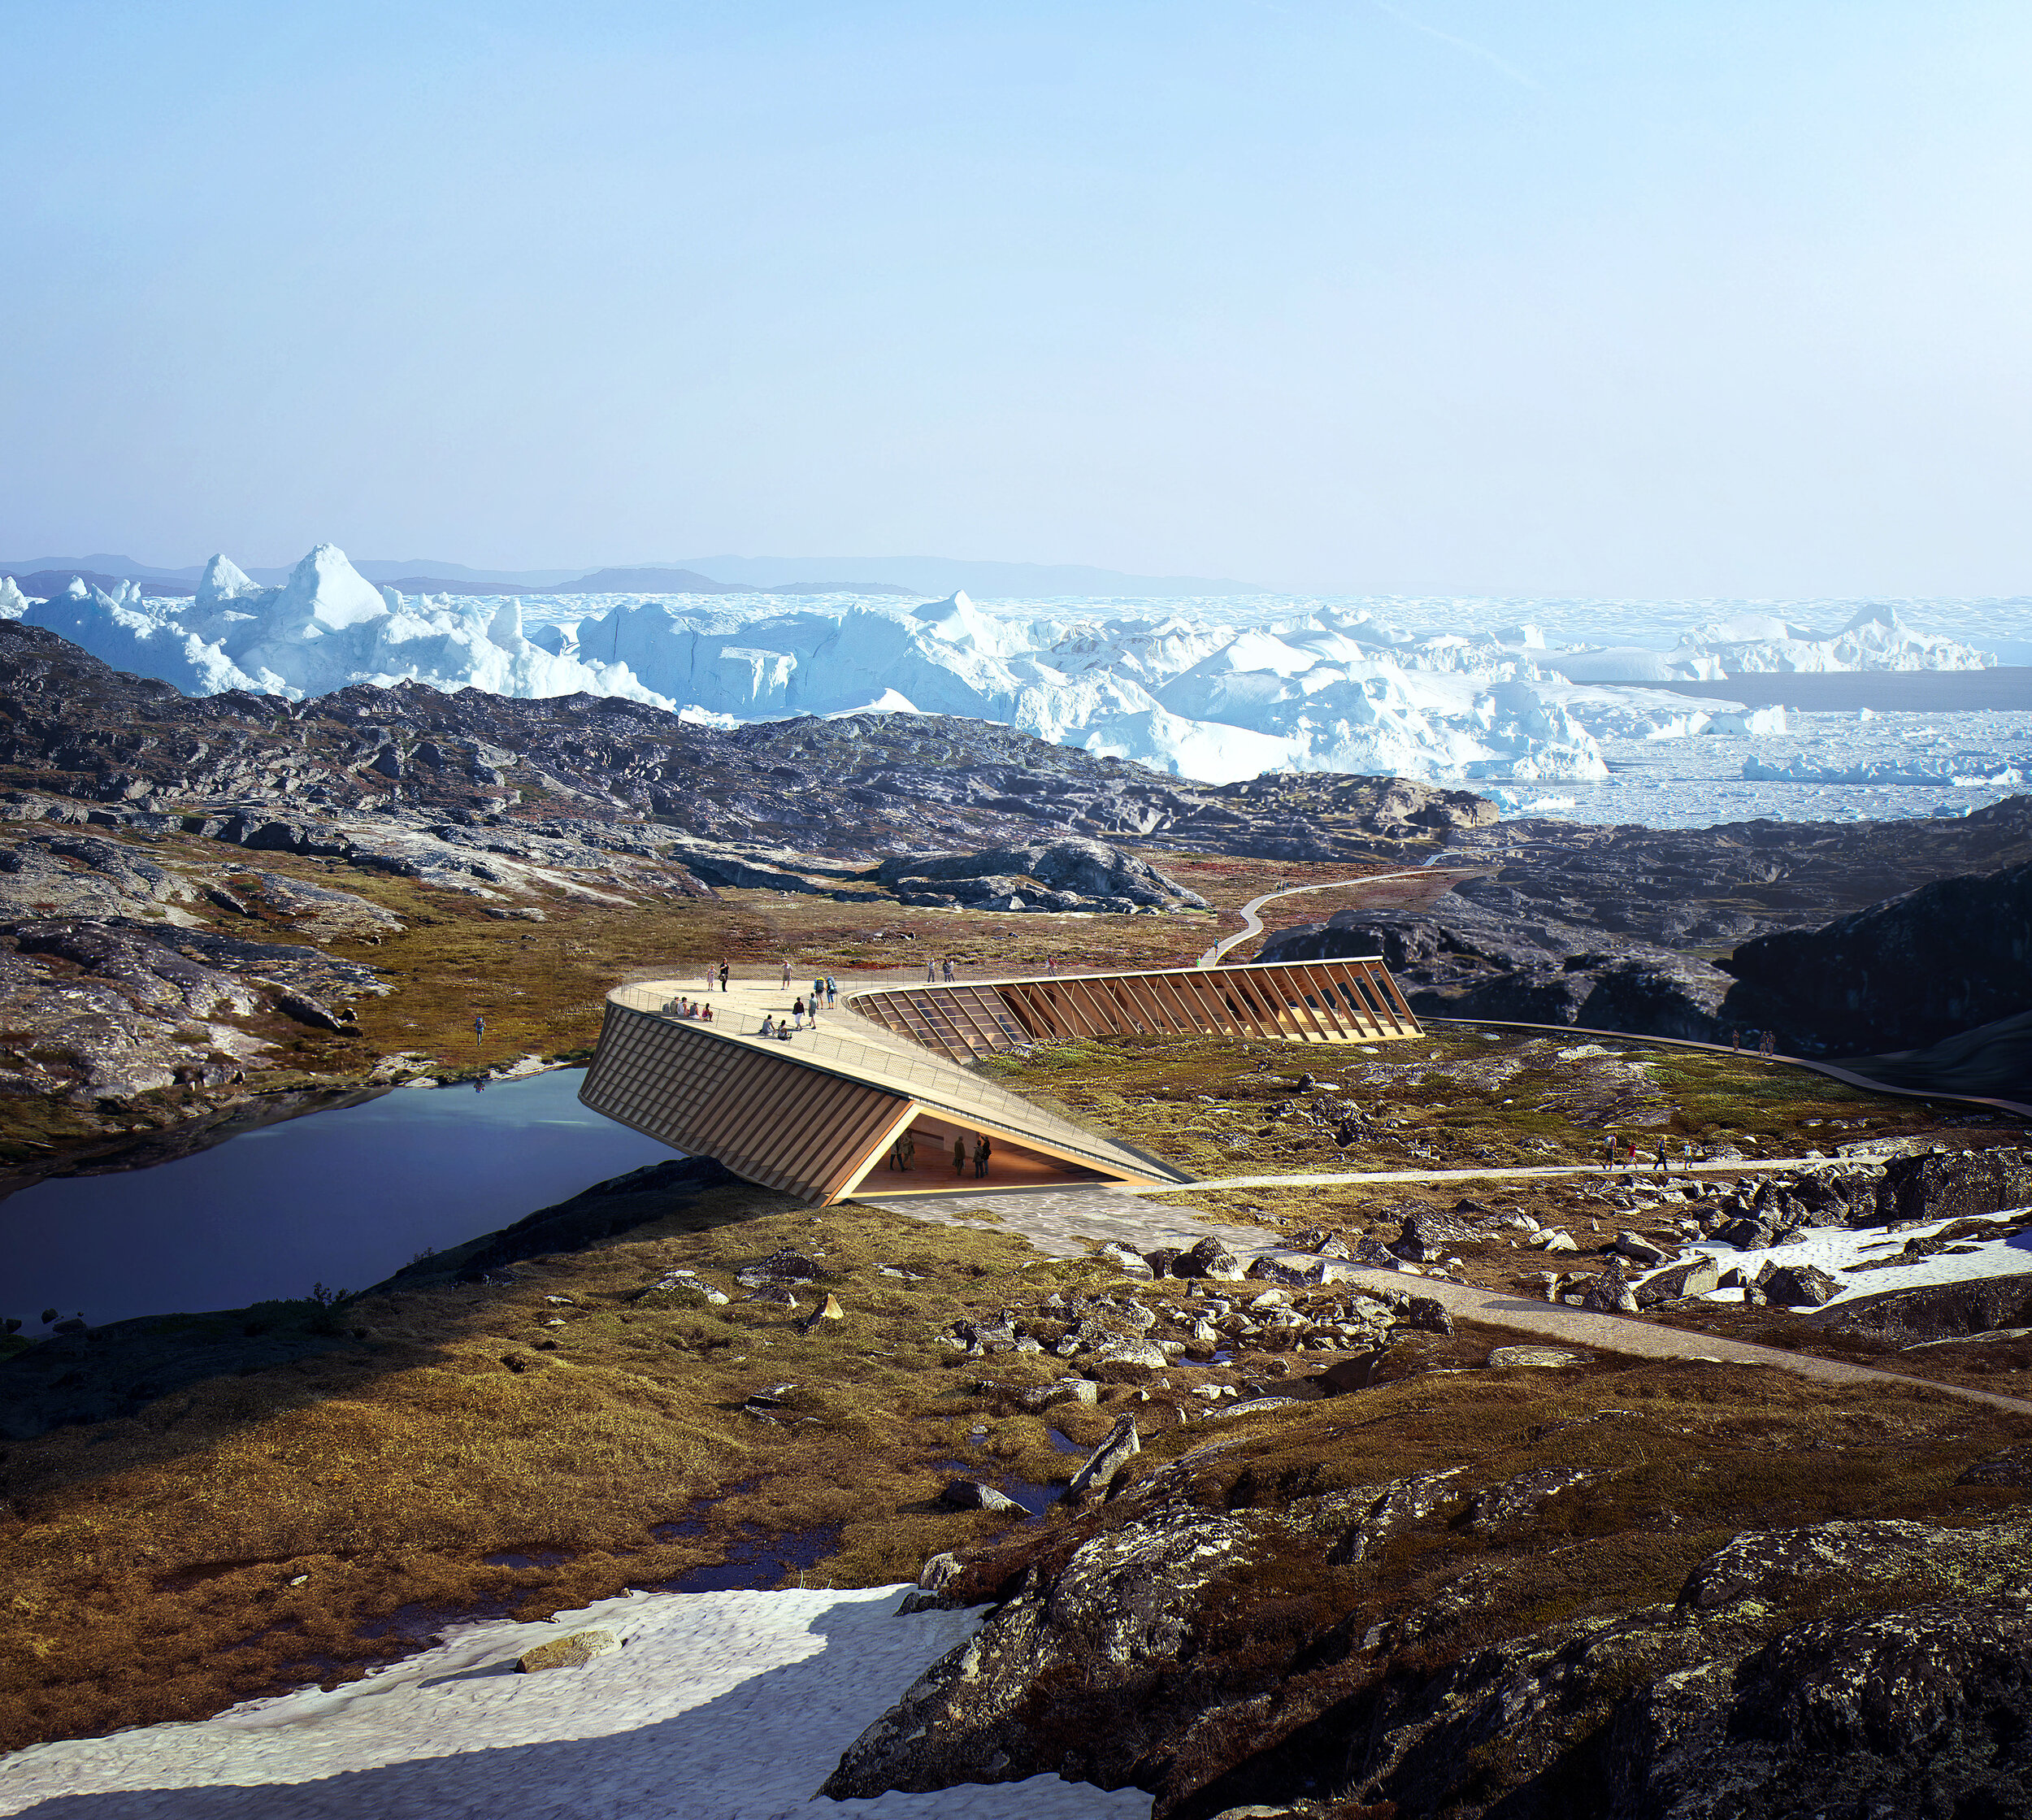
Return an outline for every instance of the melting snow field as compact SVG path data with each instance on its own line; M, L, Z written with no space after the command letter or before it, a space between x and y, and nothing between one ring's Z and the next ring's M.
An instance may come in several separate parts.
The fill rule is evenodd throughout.
M466 1627L441 1645L328 1693L313 1688L248 1705L205 1722L152 1726L98 1739L35 1746L0 1761L0 1814L45 1813L72 1820L785 1820L792 1814L922 1820L1145 1820L1151 1797L1040 1777L1029 1781L811 1805L843 1749L934 1661L973 1633L979 1612L929 1612L898 1618L901 1586L857 1591L631 1594L536 1624L501 1621ZM624 1648L579 1667L515 1674L518 1654L569 1631L597 1625L624 1638Z
M1843 1286L1826 1307L1899 1290L2032 1271L2032 1231L1984 1240L1970 1240L1966 1252L1945 1252L1895 1265L1879 1262L1899 1257L1908 1240L1929 1239L1960 1222L1947 1219L1887 1235L1883 1228L1807 1227L1764 1251L1743 1252L1724 1241L1696 1241L1680 1253L1681 1260L1703 1253L1713 1257L1723 1271L1734 1267L1752 1277L1769 1261L1783 1266L1812 1266L1840 1280ZM1709 1301L1740 1302L1739 1288L1708 1292ZM1999 1223L2021 1218L2024 1209L1985 1217ZM1881 1267L1856 1271L1856 1265L1878 1262Z
M1744 612L1739 603L1392 601L1270 596L975 603L963 593L922 605L866 595L408 597L370 584L330 545L319 546L280 587L260 588L223 556L212 558L194 598L143 596L132 583L108 594L77 579L58 597L31 602L0 580L0 610L59 632L120 668L161 678L194 695L240 688L301 699L360 681L546 697L584 691L640 701L712 725L875 710L977 717L1186 778L1222 784L1271 771L1333 771L1465 783L1494 797L1506 811L1672 826L1762 815L1794 820L1965 813L2018 789L2032 763L2032 698L2006 712L1813 714L1675 693L1674 685L1769 676L1973 672L2031 657L2032 601L1921 603L1931 629L1915 628L1890 605L1826 602Z

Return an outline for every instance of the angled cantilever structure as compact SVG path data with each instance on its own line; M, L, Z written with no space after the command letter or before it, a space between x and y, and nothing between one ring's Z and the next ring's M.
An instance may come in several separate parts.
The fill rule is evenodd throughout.
M1059 975L849 992L847 1012L783 1040L758 1034L762 1022L784 1014L789 995L748 982L710 997L714 1020L673 1014L691 983L666 979L623 987L609 994L601 1040L580 1097L590 1108L687 1153L711 1156L746 1178L819 1205L844 1199L886 1165L885 1192L932 1192L976 1179L945 1160L955 1140L970 1160L978 1138L991 1140L992 1186L1085 1180L1146 1185L1189 1180L1185 1173L1120 1141L1101 1136L989 1081L962 1065L984 1054L1038 1042L1114 1035L1192 1034L1302 1041L1386 1041L1420 1035L1418 1023L1379 961L1342 961ZM904 1180L897 1146L906 1140L926 1165Z

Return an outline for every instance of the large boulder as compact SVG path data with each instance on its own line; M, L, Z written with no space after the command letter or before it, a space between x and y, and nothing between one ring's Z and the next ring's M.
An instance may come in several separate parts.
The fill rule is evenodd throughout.
M1940 1152L1895 1158L1887 1164L1877 1203L1878 1218L1885 1222L1966 1218L2032 1205L2032 1158L2022 1150L1999 1149L1955 1153Z

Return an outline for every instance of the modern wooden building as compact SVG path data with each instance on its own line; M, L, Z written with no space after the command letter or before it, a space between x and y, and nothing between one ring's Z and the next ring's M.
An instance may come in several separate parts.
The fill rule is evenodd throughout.
M1190 1179L1182 1171L1006 1090L963 1065L984 1054L1043 1041L1119 1035L1191 1034L1310 1042L1382 1042L1418 1036L1418 1023L1379 961L1339 961L1069 975L849 991L844 1008L784 1037L773 1033L792 996L749 981L700 997L714 1016L697 1016L688 982L665 979L622 987L609 995L600 1043L580 1097L588 1107L687 1153L714 1157L736 1174L816 1204L830 1204L879 1180L884 1194L1078 1182L1148 1185Z

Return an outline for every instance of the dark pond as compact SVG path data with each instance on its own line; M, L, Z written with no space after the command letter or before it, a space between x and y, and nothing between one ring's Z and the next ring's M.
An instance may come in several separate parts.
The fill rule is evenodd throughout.
M573 1069L485 1086L398 1089L367 1102L248 1131L199 1153L142 1170L46 1180L0 1201L0 1314L22 1318L26 1333L38 1333L46 1306L97 1324L144 1314L217 1309L309 1294L315 1283L354 1291L387 1277L426 1248L444 1250L632 1168L671 1158L671 1150L588 1110L575 1098L584 1071Z

